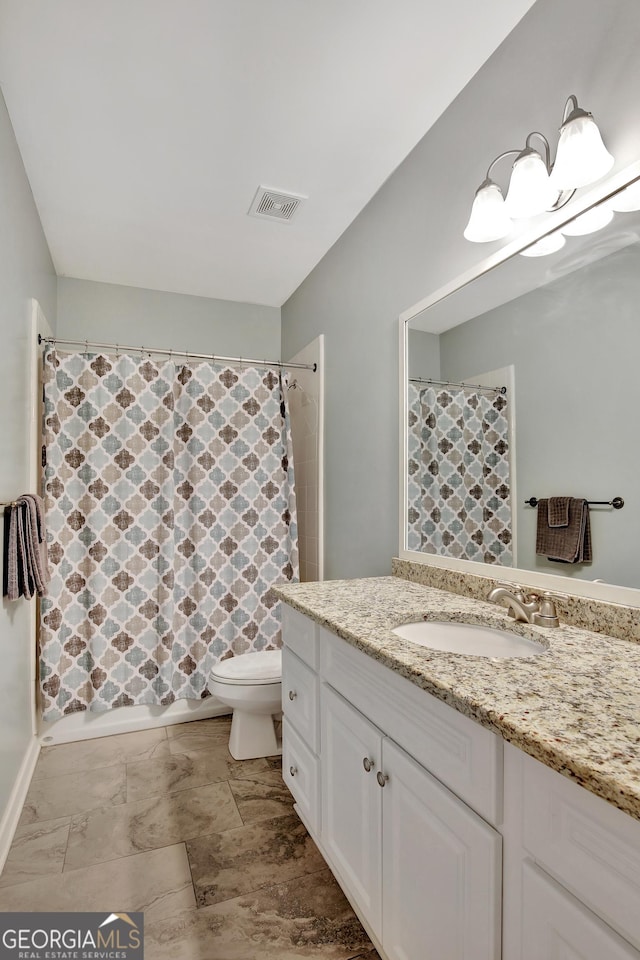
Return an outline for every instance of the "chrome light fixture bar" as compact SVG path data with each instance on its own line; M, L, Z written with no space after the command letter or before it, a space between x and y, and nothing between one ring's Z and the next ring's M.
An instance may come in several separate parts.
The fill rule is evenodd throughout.
M476 192L469 221L464 232L465 238L472 242L486 242L502 239L511 232L514 220L528 218L558 209L569 200L577 188L594 182L607 174L615 160L607 150L592 115L579 107L575 95L570 95L565 105L555 161L551 163L549 142L544 135L535 130L527 136L524 149L504 151L490 163L485 179ZM506 199L499 185L491 178L495 166L506 157L514 157ZM543 154L531 145L535 136L543 143Z

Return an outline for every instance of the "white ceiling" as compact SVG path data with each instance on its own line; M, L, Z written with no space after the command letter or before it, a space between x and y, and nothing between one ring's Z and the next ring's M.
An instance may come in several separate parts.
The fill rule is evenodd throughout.
M58 275L278 306L292 293L533 3L525 0L223 0L0 0L0 81ZM270 222L246 216L258 184L309 197L291 223Z

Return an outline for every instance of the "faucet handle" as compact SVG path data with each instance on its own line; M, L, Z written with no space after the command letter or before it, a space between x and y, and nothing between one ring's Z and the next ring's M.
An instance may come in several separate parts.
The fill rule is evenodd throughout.
M558 612L555 603L556 600L567 599L567 595L553 593L549 591L545 591L542 596L538 613L536 615L534 621L537 625L551 627L555 627L559 626Z
M503 589L507 590L511 593L522 592L523 588L519 584L512 582L500 581L496 581L494 589Z

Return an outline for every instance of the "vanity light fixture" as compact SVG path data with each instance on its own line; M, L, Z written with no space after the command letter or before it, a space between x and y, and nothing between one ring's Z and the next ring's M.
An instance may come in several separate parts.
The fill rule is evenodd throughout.
M555 163L550 178L558 190L570 190L588 185L600 179L610 170L614 163L614 158L606 149L599 130L591 114L579 108L575 95L571 95L565 105Z
M536 131L527 136L524 149L505 151L493 160L488 169L486 177L476 192L469 221L464 232L465 238L473 242L486 242L504 238L511 230L515 219L527 218L560 208L569 200L577 188L594 182L604 176L615 161L606 149L592 115L579 107L575 96L571 94L565 105L555 163L551 164L549 143L544 135ZM492 178L493 168L506 157L514 157L506 200L499 185ZM544 155L530 145L535 136L544 144Z

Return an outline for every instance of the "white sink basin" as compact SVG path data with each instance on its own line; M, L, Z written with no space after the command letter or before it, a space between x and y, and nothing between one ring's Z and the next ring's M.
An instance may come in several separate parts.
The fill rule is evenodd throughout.
M480 625L446 621L419 621L402 625L391 631L397 636L414 644L436 650L474 656L506 658L536 656L547 652L547 648L541 644L508 631Z

